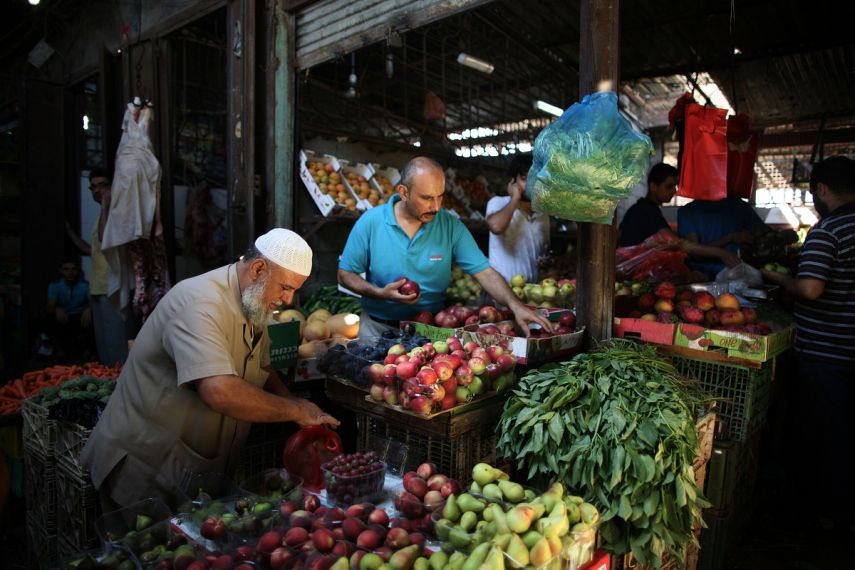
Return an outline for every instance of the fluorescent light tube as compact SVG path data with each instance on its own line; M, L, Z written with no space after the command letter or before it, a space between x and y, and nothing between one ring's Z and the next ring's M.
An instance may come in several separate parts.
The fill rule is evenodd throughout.
M537 100L534 104L534 109L559 117L563 114L564 110L557 106L553 105L541 100Z
M490 75L495 67L490 63L465 53L460 53L457 58L457 62L460 64Z

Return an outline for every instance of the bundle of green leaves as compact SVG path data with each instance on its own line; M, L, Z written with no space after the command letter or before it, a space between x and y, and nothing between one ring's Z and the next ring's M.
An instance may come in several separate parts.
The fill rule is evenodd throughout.
M616 339L592 352L579 355L567 362L545 366L524 375L505 405L499 427L499 455L517 459L517 465L535 483L557 479L564 482L570 491L593 503L601 511L601 533L606 550L618 554L631 552L639 563L658 567L665 558L684 559L687 547L696 539L692 530L702 524L701 509L710 505L694 481L693 462L698 453L696 419L709 400L691 382L681 378L677 370L651 347Z

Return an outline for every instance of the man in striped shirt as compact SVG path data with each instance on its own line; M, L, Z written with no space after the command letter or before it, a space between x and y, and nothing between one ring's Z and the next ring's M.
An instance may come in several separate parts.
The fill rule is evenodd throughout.
M800 258L797 278L764 271L764 275L769 281L780 284L796 297L795 317L797 330L795 347L799 357L800 401L805 407L801 424L810 440L805 444L813 480L808 481L821 526L828 530L836 524L848 524L851 531L855 531L855 503L851 480L855 447L852 411L855 407L855 162L845 157L835 156L814 165L810 181L810 189L820 220L808 233Z

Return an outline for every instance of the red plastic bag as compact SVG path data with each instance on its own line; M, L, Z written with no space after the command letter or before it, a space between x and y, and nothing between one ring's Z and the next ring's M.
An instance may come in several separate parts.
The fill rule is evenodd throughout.
M635 281L654 283L666 280L677 282L687 281L690 272L685 263L687 255L682 248L682 241L672 233L663 229L650 236L641 244L616 249L617 258L616 273L620 279L631 279Z
M727 161L727 196L749 199L751 195L755 179L754 168L758 152L758 133L749 129L749 118L745 115L736 115L727 120L727 144L728 148Z
M727 180L728 158L726 110L692 103L685 106L685 116L682 157L678 190L678 195L690 198L716 201L725 198L727 194Z
M321 467L324 463L343 452L343 446L341 440L337 433L327 428L320 426L305 427L289 438L285 445L283 452L283 465L290 474L301 477L304 481L303 487L310 491L317 492L324 488L325 482Z

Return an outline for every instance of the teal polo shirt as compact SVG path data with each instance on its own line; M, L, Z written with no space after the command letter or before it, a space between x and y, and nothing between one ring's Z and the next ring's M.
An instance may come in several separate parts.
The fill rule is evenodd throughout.
M362 309L371 316L386 320L407 320L421 310L440 311L445 305L445 292L451 282L452 261L456 262L467 273L474 275L490 267L488 260L478 247L470 232L461 221L442 209L432 221L423 225L411 240L395 219L393 207L400 197L396 195L384 205L366 211L356 222L349 236L339 263L339 268L356 274L365 273L367 282L382 287L402 276L418 282L421 289L421 297L416 304L405 304L366 297L362 297Z

